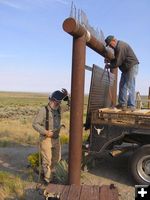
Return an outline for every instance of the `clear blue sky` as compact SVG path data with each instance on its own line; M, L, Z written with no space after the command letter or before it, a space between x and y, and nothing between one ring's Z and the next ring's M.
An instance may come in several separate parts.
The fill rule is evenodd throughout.
M70 91L72 43L72 37L63 31L62 27L63 21L70 15L71 1L69 0L0 0L0 91L25 91L48 92L65 87ZM124 1L116 0L75 0L74 3L76 7L84 10L88 17L90 25L103 30L105 36L112 34L118 39L122 40L130 44L134 50L140 62L136 90L143 94L147 94L150 83L150 11L149 13L150 4L150 0L128 0ZM91 50L87 47L86 65L91 65L94 63L102 67L104 66L102 57ZM85 91L88 92L90 73L86 73Z

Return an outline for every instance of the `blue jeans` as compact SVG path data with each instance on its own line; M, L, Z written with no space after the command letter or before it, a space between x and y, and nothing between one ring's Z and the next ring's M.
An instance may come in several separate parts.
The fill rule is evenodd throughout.
M122 72L119 86L119 92L118 103L123 106L127 106L126 105L129 107L135 107L135 78L137 74L138 70L138 65L139 64L135 65L127 72Z

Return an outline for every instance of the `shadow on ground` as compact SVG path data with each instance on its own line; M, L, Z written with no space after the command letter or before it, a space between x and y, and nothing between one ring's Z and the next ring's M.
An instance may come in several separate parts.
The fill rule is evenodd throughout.
M129 159L131 155L128 153L115 158L110 157L112 156L107 155L103 156L96 162L96 166L94 168L90 169L88 173L85 173L85 177L83 179L83 183L86 184L92 184L97 185L104 184L109 185L113 182L117 186L123 195L122 199L120 200L124 200L127 195L127 193L129 197L133 191L134 182L129 173L128 169L128 165ZM36 188L38 177L35 173L31 174L33 180L29 180L30 178L29 168L27 168L28 163L27 162L27 158L29 154L37 152L38 150L36 146L20 146L14 147L16 146L12 147L0 147L1 156L0 159L0 170L8 172L20 176L22 180L24 180L28 181L28 185L26 189L25 190L25 200L33 199L38 200L43 200L43 195L40 195ZM68 146L65 146L64 151L64 157L67 158L68 156ZM8 200L10 199L6 199L4 200Z
M0 147L1 156L0 159L0 170L4 171L9 172L15 175L21 175L21 176L24 180L26 176L28 163L27 160L28 155L32 153L36 152L39 150L35 147L28 146L24 146L18 145L20 146L6 147Z
M100 177L103 178L108 179L115 182L122 184L124 184L130 186L134 186L135 184L134 180L132 179L131 174L129 170L130 156L131 158L132 153L126 153L128 154L121 155L118 157L112 157L109 155L102 156L101 158L97 159L96 160L95 165L91 168L89 168L88 172L95 175Z

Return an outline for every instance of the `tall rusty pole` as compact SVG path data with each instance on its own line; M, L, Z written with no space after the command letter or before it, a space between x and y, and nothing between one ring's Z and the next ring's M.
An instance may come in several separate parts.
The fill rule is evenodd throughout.
M84 96L84 88L85 72L84 65L85 67L86 44L85 35L82 36L77 38L73 36L73 42L72 63L72 72L71 93L71 105L70 126L70 130L71 136L70 134L69 149L69 184L73 184L80 185L80 177L81 163L82 141L83 121L83 116Z
M148 103L148 107L150 110L150 87L149 87L148 100L149 100Z
M85 63L86 45L104 57L106 57L110 59L110 60L114 57L110 51L105 48L103 44L92 35L91 35L85 27L77 22L74 18L68 18L64 21L63 25L63 29L68 33L73 36L73 42L72 65L72 71L71 94L71 102L70 129L69 152L69 184L73 184L80 185L81 160L82 148L82 137L83 119L83 115L84 95L84 85L85 71L85 67L84 69Z

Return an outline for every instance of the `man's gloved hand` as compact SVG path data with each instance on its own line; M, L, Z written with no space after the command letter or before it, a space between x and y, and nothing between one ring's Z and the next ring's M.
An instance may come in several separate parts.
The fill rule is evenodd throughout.
M62 88L61 92L65 95L63 96L68 96L68 91L64 88Z
M111 68L110 60L107 58L105 58L104 61L105 65L105 69L107 69Z
M69 97L68 96L68 91L64 88L62 88L61 92L62 92L64 96L63 100L66 101L68 101Z
M83 126L85 131L89 129L90 129L90 123L84 123Z
M104 61L104 63L108 64L109 62L110 64L110 60L107 58L105 58Z
M51 138L53 137L54 133L52 130L46 130L45 132L45 136Z
M63 87L61 91L64 95L64 99L62 100L67 101L67 104L70 108L70 101L71 101L67 90L64 88Z
M105 69L109 69L110 68L110 64L105 64Z

